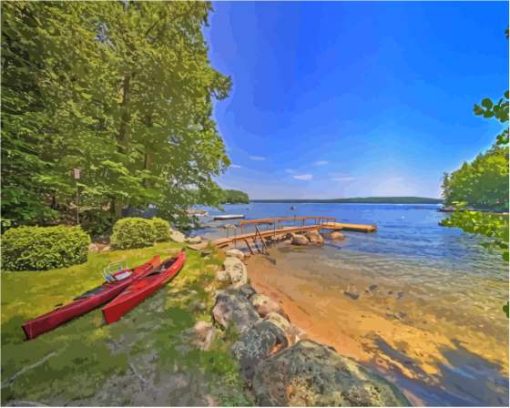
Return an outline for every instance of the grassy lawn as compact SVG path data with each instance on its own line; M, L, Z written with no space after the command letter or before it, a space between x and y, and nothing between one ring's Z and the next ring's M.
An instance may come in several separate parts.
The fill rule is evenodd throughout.
M32 401L52 405L205 405L212 403L224 405L251 405L244 392L237 366L228 351L232 339L228 334L220 332L209 351L201 351L191 346L185 332L199 320L211 320L210 312L216 287L214 273L221 260L219 254L203 257L198 251L188 250L186 266L174 280L115 324L108 326L104 324L100 308L31 341L25 341L20 325L26 320L53 309L55 305L69 302L77 295L101 283L103 268L111 262L126 261L129 267L141 264L157 253L162 259L176 253L180 248L179 244L163 243L150 248L90 254L88 263L71 267L41 272L3 272L1 280L2 308L1 334L2 338L2 404L17 401Z

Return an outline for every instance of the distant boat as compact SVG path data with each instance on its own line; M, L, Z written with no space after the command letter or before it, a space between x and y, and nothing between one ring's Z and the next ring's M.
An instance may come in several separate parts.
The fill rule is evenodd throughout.
M443 206L438 209L439 212L453 212L455 211L455 207L451 206Z
M195 216L200 217L207 216L208 214L209 213L205 210L197 210L189 209L191 210L187 210L187 214L191 216Z
M291 206L290 209L291 210L295 210L296 209L295 206Z
M239 214L228 214L224 215L220 215L214 216L213 220L225 220L240 219L244 219L245 217L245 215Z

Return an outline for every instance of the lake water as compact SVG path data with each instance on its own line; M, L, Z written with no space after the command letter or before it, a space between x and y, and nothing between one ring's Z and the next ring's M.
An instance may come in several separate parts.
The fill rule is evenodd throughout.
M271 282L309 312L328 320L328 340L361 361L378 369L404 390L414 403L430 405L508 405L508 320L501 309L508 299L508 270L499 253L492 253L482 246L482 239L455 229L438 226L441 219L448 215L437 211L438 205L328 204L304 203L253 203L246 205L226 205L225 213L245 214L247 218L301 215L316 215L333 216L344 222L377 224L377 233L346 232L346 241L328 242L321 248L280 248L270 252L282 273ZM204 219L206 226L199 233L212 237L226 235L226 230L216 227L225 224ZM344 336L354 340L360 345L359 350L345 346ZM350 299L345 291L361 293L359 299ZM326 333L318 325L316 333ZM220 212L209 209L210 216ZM312 302L307 297L322 300Z

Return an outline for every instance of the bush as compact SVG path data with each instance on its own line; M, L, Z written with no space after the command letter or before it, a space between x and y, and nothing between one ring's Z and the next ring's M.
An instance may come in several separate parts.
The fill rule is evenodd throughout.
M156 236L156 240L157 242L161 242L170 240L170 227L169 223L165 220L157 217L155 217L151 220L155 229Z
M75 227L60 225L51 227L22 227L9 229L2 237L2 258L3 268L7 270L44 270L69 266L83 263L87 261L88 249L90 238L80 227Z
M113 233L111 237L111 243L112 247L119 249L139 248L153 245L156 239L156 230L152 221L147 219L133 217L131 218L123 218L118 220L113 227Z

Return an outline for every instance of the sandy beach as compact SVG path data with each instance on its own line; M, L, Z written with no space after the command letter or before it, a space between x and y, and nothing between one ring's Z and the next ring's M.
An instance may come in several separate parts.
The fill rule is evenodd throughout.
M252 256L247 263L251 282L257 291L267 294L280 302L293 323L306 332L309 337L333 347L340 353L375 368L396 383L414 404L421 405L448 400L452 404L462 402L456 399L457 389L470 390L487 395L487 402L495 405L505 403L497 396L500 383L508 373L508 352L491 336L480 328L476 331L467 320L462 328L459 322L422 308L412 296L413 288L377 284L363 276L357 276L345 270L348 280L338 278L340 268L314 267L314 258L322 248L295 249L280 246L272 248L268 256ZM484 381L469 375L469 369L489 370L488 377L493 377ZM461 361L468 361L465 370L451 369Z

